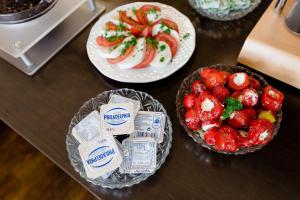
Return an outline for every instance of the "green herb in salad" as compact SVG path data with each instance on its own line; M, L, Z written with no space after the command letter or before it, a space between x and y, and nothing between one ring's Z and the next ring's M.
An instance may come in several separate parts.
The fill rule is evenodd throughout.
M163 44L159 46L160 51L164 51L166 49L166 45Z
M149 37L149 38L146 39L146 43L150 45L155 48L157 48L158 44L158 40L154 39Z
M132 12L136 15L137 10L136 7L133 7L132 10Z
M118 26L118 30L124 31L126 28L126 27L123 22L120 22Z
M154 8L150 8L148 11L148 13L157 13L157 12Z
M115 35L113 36L107 37L107 40L110 42L112 42L124 37L123 35ZM107 36L106 34L105 36Z
M183 39L188 39L190 35L190 33L186 33L183 37Z
M129 47L134 46L137 44L137 40L134 36L134 38L130 39L132 40L126 41L122 44L125 46L121 49L121 54L124 54L127 50Z
M163 30L164 33L170 34L171 33L171 29L169 27L162 23L160 23L160 29Z
M160 60L160 62L164 62L165 58L166 57L161 57Z
M227 97L229 98L226 98L225 103L226 104L225 109L221 117L222 120L224 120L230 117L230 116L233 112L237 110L241 110L243 107L242 103L236 99L231 97Z

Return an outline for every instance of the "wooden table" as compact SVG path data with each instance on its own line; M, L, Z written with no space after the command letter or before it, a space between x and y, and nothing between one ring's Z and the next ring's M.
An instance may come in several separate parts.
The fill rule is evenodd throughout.
M283 91L286 96L286 100L283 107L284 119L278 135L271 143L261 150L253 154L242 156L228 156L220 155L210 152L195 144L185 133L178 122L175 111L175 96L182 79L199 67L217 63L234 64L245 38L270 2L270 0L263 1L259 8L245 18L236 22L215 22L201 17L195 13L185 0L167 0L163 2L177 8L191 19L197 31L197 40L196 51L188 63L180 70L168 78L154 83L144 84L129 84L119 83L102 76L93 66L88 59L85 47L86 42L91 26L84 31L60 52L41 70L34 77L28 77L4 61L0 59L0 119L18 133L99 199L142 199L146 200L161 199L215 199L265 199L300 199L300 155L300 134L298 126L300 121L300 92L295 89L271 78L266 77L271 84ZM124 87L142 90L157 98L165 106L173 124L173 131L174 140L170 154L161 169L147 180L130 188L118 190L108 190L93 186L81 178L73 169L67 157L65 141L68 126L71 118L86 100L106 90ZM108 11L126 1L114 0L112 1L102 1Z

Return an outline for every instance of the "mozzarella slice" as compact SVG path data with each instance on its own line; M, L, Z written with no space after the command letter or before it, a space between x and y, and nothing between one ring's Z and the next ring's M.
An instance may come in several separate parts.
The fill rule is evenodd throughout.
M161 15L161 13L159 12L149 12L151 13L147 13L147 18L150 23L152 23L162 18Z
M127 13L127 17L129 17L136 21L138 21L138 20L135 13L134 13L133 9L129 9L128 11L127 9L126 15Z
M118 31L112 30L101 30L100 32L100 36L107 38L114 36L129 36L130 34L130 32L126 31L122 31L116 30Z
M97 45L97 48L96 53L101 57L105 58L109 58L112 50L112 48L104 47Z
M146 42L145 38L139 38L137 41L137 43L133 51L126 59L119 63L118 62L118 66L122 69L128 69L132 68L143 61L145 54L146 46Z
M163 42L164 41L159 41L158 45L158 49L157 47L154 58L150 63L151 66L156 67L164 67L168 65L171 62L172 56L171 50L167 43Z
M97 51L98 55L104 58L116 58L121 55L122 51L122 50L125 46L125 42L132 40L134 37L135 36L130 36L126 38L125 38L120 45L119 45L115 47L107 48L109 47L103 47L98 45Z
M161 32L167 32L165 31L170 30L170 35L174 37L176 40L178 45L180 44L180 40L178 32L160 23L159 23L155 25L154 25L152 29L152 36L154 36Z
M134 36L130 36L126 38L125 38L120 45L115 48L116 49L111 50L110 54L105 58L116 58L121 55L123 49L124 49L127 42L130 41L135 38Z

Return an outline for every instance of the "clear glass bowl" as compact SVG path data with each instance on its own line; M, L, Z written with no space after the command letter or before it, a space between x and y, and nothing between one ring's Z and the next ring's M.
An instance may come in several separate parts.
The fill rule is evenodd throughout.
M197 4L196 0L188 0L191 6L200 14L211 19L219 21L226 21L235 20L241 18L245 16L254 10L261 2L261 0L251 0L251 4L248 8L244 9L237 10L231 11L227 14L219 13L214 13L210 12L206 9L203 8Z
M140 182L146 180L150 176L154 174L156 170L158 170L164 162L169 153L171 147L172 141L172 127L170 119L163 105L151 96L146 93L125 88L122 89L106 91L93 98L92 98L85 102L78 112L72 119L70 124L68 133L66 139L66 146L70 162L74 169L79 173L81 177L95 185L98 185L102 187L111 189L118 188L129 187ZM155 171L152 173L128 174L124 174L120 173L118 169L111 175L106 179L100 177L93 180L87 177L79 154L78 149L79 144L77 140L71 135L71 131L74 126L79 122L87 115L94 110L98 110L101 105L108 103L111 95L116 94L126 97L137 100L141 102L141 110L163 112L166 116L166 123L164 131L164 138L162 143L158 144L157 149L157 165ZM118 141L120 141L126 137L117 137Z
M190 88L192 84L195 80L201 80L199 74L203 68L199 68L199 69L195 71L190 75L184 79L177 93L176 100L177 117L179 118L179 121L188 135L196 142L200 144L204 147L210 150L220 153L237 155L250 153L260 149L267 144L254 146L246 148L241 148L237 151L233 153L225 152L214 149L214 147L209 145L201 138L199 133L195 133L186 126L185 121L185 113L186 111L183 105L183 100L185 95L191 92ZM267 81L261 76L243 67L239 66L229 66L221 64L210 66L215 68L219 70L227 71L231 73L244 72L258 80L261 84L263 88L268 85ZM282 111L276 112L276 122L274 126L274 133L271 139L271 141L278 132L282 118ZM258 91L260 93L262 92Z

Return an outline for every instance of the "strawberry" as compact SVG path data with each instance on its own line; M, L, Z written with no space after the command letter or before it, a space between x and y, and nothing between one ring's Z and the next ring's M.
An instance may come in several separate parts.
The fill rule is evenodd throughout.
M189 94L188 94L184 97L183 104L184 106L187 110L194 107L195 102L196 98L196 95L191 93Z
M219 151L230 152L234 152L238 150L237 140L237 136L238 132L234 129L229 126L225 125L219 129L218 133L215 138L215 149Z
M237 145L240 147L250 147L252 145L251 141L248 136L248 133L242 130L239 130L237 136Z
M200 78L201 76L203 80L204 79L208 76L206 75L209 74L211 72L217 72L218 70L214 68L210 68L206 67L204 69L203 67L200 73Z
M258 100L259 96L257 91L255 89L251 88L246 88L248 89L244 89L241 94L240 99L241 99L241 103L245 106L251 107L255 106L258 102Z
M217 86L222 86L226 83L228 78L228 74L222 71L212 71L207 74L205 80L204 78L205 86L206 84L207 88L212 89Z
M240 101L241 99L240 100L241 92L242 91L234 91L230 96Z
M215 96L222 102L224 102L225 98L228 97L230 93L228 89L223 86L217 86L213 88L213 92L212 92L214 96Z
M223 106L219 100L214 96L210 94L206 93L201 93L197 98L195 104L195 110L201 121L208 121L215 120L219 119L222 114L224 110Z
M250 83L250 87L256 89L256 90L260 90L261 89L261 85L259 81L251 76L249 77Z
M261 99L262 106L267 110L270 110L276 112L280 110L282 106L282 103L284 99L284 95L280 91L276 89L271 86L266 86L263 91L263 93Z
M274 128L272 123L268 120L264 119L256 119L252 121L250 125L248 134L250 139L254 145L259 145L267 143L272 137Z
M228 84L229 88L235 91L240 90L242 90L248 88L250 84L249 76L245 73L243 72L239 72L237 73L231 74L229 77Z
M203 92L203 91L207 90L207 89L204 83L200 80L197 80L193 82L191 88L192 92L197 95Z
M251 121L253 120L256 115L256 113L254 109L250 108L245 108L247 109L237 110L235 111L231 114L229 119L228 120L228 124L233 127L236 128L245 128L249 126Z
M205 132L204 137L205 142L209 145L213 145L211 146L215 145L216 137L218 133L218 128L213 128Z
M185 122L188 127L189 128L193 131L196 131L200 129L200 123L199 123L200 121L197 115L196 116L196 111L194 109L190 109L186 111L185 116Z
M219 120L217 121L201 121L201 126L202 130L207 131L211 129L216 127L220 127L222 124L223 123Z

